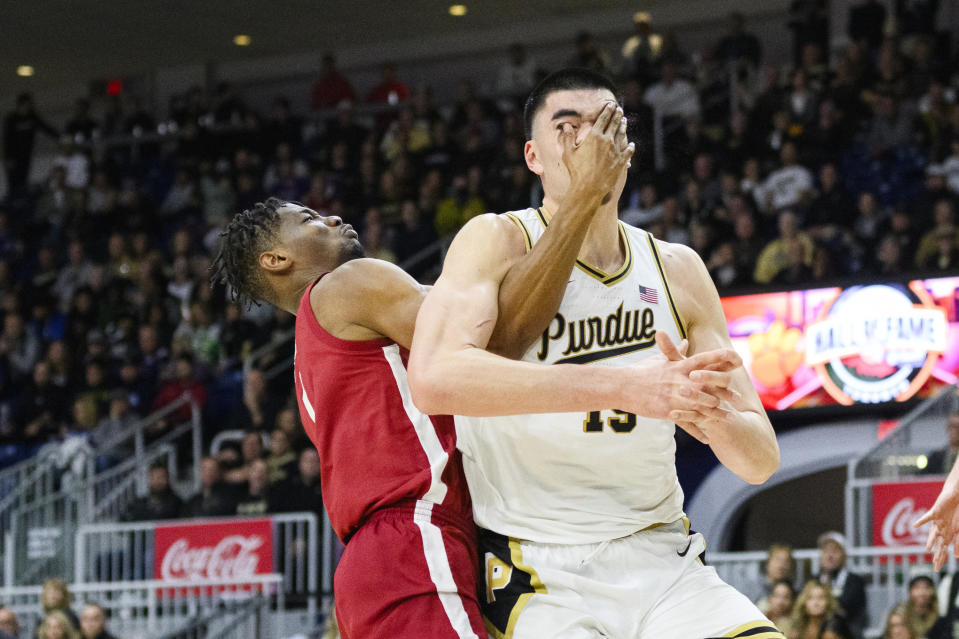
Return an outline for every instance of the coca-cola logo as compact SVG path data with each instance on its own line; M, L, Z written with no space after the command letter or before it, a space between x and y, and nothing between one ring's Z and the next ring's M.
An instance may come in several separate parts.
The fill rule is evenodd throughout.
M922 508L916 509L915 500L911 497L905 497L897 502L891 507L882 521L881 536L884 545L891 546L923 545L928 535L928 524L917 529L912 526L927 510Z
M191 547L188 538L179 538L170 545L161 561L161 578L165 580L228 579L244 579L255 575L261 560L258 550L264 543L263 538L257 535L250 536L230 535L224 537L214 546L203 546Z

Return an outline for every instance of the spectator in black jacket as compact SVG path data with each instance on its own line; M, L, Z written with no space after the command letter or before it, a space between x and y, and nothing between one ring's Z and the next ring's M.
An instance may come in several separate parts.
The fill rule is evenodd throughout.
M221 481L221 475L220 464L216 457L207 457L202 460L201 471L201 490L187 502L185 513L191 517L211 517L235 515L237 501L235 491Z
M849 8L847 32L853 42L865 42L870 49L875 50L882 44L883 32L887 14L886 9L878 0L861 0L858 4Z
M761 57L761 46L757 36L745 30L745 18L741 12L732 12L728 18L728 31L720 40L717 46L718 53L724 62L745 62L754 68L758 67Z
M29 93L22 93L17 97L15 110L7 115L4 122L3 136L4 162L7 174L8 194L13 195L20 195L27 185L32 160L34 143L37 131L41 131L53 138L58 137L58 132L38 116L34 107L33 96Z
M866 600L865 583L862 577L848 571L846 567L845 537L840 533L833 531L828 531L819 536L817 543L820 553L820 572L814 579L820 583L831 587L832 592L844 612L853 636L861 637L866 624Z
M184 503L171 488L168 468L162 464L156 464L150 468L148 481L149 485L149 494L133 502L123 518L129 521L142 521L175 519L182 516L184 508Z
M236 514L240 516L261 516L274 511L273 504L273 495L270 487L268 466L266 461L262 459L256 459L250 465L249 477L245 493L238 498L236 506Z
M297 512L308 511L316 513L318 517L322 519L323 507L320 479L320 458L315 448L310 447L303 450L299 455L298 472L285 481L278 484L275 491L277 495L276 508L278 512Z

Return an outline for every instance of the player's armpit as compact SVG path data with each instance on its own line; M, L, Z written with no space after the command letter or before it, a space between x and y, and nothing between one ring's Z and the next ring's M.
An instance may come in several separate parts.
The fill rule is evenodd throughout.
M722 402L723 413L699 418L695 425L707 435L712 449L723 464L747 482L762 483L779 467L779 450L774 431L753 385L744 368L740 367L730 373L730 382L726 388L734 393ZM732 346L719 296L702 260L693 250L685 246L659 242L670 289L688 333L690 355ZM708 384L709 376L703 376L704 381Z
M523 255L522 241L514 243L519 236L507 227L513 224L507 219L491 214L474 217L457 234L447 254L441 275L424 302L425 312L421 311L416 332L423 331L424 337L418 340L421 353L433 353L435 348L454 349L470 347L485 349L493 332L498 316L497 298L500 284L513 262Z
M311 304L316 318L324 329L340 339L359 340L386 337L410 349L416 316L428 290L396 265L377 259L358 259L343 264L327 275L315 286L311 295Z

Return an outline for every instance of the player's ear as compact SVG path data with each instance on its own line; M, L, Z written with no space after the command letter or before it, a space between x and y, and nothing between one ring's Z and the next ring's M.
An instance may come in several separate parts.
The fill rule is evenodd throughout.
M260 254L258 261L261 268L273 273L280 273L288 269L292 266L292 259L281 249L275 249L270 251L266 251Z
M542 176L543 172L543 167L538 157L535 142L530 140L525 143L524 152L524 156L527 166L532 173Z

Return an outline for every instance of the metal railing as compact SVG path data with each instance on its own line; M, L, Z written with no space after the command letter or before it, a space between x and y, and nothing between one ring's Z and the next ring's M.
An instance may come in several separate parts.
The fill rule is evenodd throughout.
M193 621L178 630L162 634L155 639L246 639L252 637L280 637L279 629L276 623L269 623L271 608L270 599L258 594L244 601L226 601L221 603L220 607Z
M51 575L64 574L63 569L71 565L72 545L57 542L69 538L79 524L120 517L137 497L147 492L147 475L150 464L165 458L172 477L177 477L179 468L178 450L191 450L192 486L198 488L202 440L200 406L188 395L184 395L166 407L132 424L122 433L92 450L88 450L80 472L75 468L66 471L54 445L41 453L43 460L22 476L22 483L0 502L0 528L4 533L0 539L4 573L3 583L7 586L30 583ZM147 445L147 429L159 420L165 419L188 406L191 418ZM95 474L95 457L129 447L130 442L134 453L105 471Z
M3 496L0 500L0 530L4 533L0 538L0 552L7 560L11 546L8 540L15 511L56 492L58 488L60 471L58 469L53 447L49 447L41 451L34 457L6 470L0 478L0 492Z
M217 456L225 444L229 442L240 444L246 433L240 429L232 429L218 432L214 437L210 445L210 455ZM264 431L261 435L264 450L269 448L269 437L268 433Z
M741 97L743 91L754 79L755 71L751 66L733 62L726 65L723 72L727 80L726 91L715 95L699 106L701 112L725 102L729 102L728 106L730 113L744 110ZM656 171L663 171L671 167L667 167L665 141L667 137L674 134L685 126L685 118L664 116L661 110L653 107L653 158Z
M848 570L864 578L866 585L868 623L866 635L870 637L880 637L889 610L895 605L908 599L908 583L911 578L919 574L927 575L937 583L946 574L954 574L957 564L956 559L950 555L947 567L937 574L929 561L930 557L922 546L905 546L901 547L851 547L846 549ZM748 595L764 580L763 567L768 555L762 551L751 552L707 553L707 563L715 568L724 581ZM792 556L796 561L800 586L819 573L819 552L815 549L793 550Z
M110 583L73 584L69 586L70 593L78 603L95 602L108 612L110 632L118 636L137 638L208 636L279 639L279 620L286 611L285 592L280 586L282 575L270 574L238 579L196 580L180 582L145 580ZM41 620L39 600L42 585L0 588L0 600L17 615L21 625L21 636L33 636ZM224 634L196 635L180 634L205 619L213 634L244 627L243 620L249 618L251 607L254 611L253 619L259 623L260 634Z
M133 445L134 456L143 472L138 475L139 483L138 487L142 494L146 492L147 468L145 458L147 446L173 442L180 439L186 433L190 434L189 446L185 446L182 441L177 448L190 450L193 459L191 464L193 489L198 491L200 484L200 461L203 455L202 446L202 413L197 402L187 393L185 393L169 404L132 424L125 430L110 440L98 444L97 450L98 454ZM190 410L189 421L179 425L153 442L148 441L148 427L173 415L188 405ZM176 473L170 476L176 478Z
M251 352L245 359L243 363L243 372L245 376L251 369L260 367L260 362L269 355L271 355L277 350L288 345L294 339L294 329L275 334L270 341ZM273 379L281 372L288 369L292 364L292 358L285 358L284 360L271 365L264 373L267 380Z
M273 569L282 576L282 587L286 598L305 605L310 616L327 609L332 599L332 570L334 558L334 541L326 531L330 527L324 516L324 534L320 533L320 522L313 512L269 515L273 525ZM122 523L98 523L81 525L76 528L72 552L73 562L73 578L76 583L101 582L105 581L122 582L154 578L154 529L161 524L188 524L190 520L175 520L166 522L153 521Z
M141 465L136 458L131 458L98 475L92 473L92 459L88 465L88 476L75 478L71 487L31 501L12 513L9 530L13 544L8 548L11 558L8 585L34 583L48 577L66 574L73 563L73 545L68 542L80 524L111 518L119 518L137 497L137 480L152 463L165 458L172 474L176 468L176 455L173 447L166 442L151 447L143 458L145 465Z
M941 479L938 469L927 469L929 452L943 449L948 444L945 428L948 416L959 408L959 397L956 386L947 386L903 417L897 427L882 440L861 456L850 461L848 465L845 492L845 532L851 544L864 546L873 543L872 528L872 489L877 484L891 481L904 482ZM934 475L929 470L938 471Z

